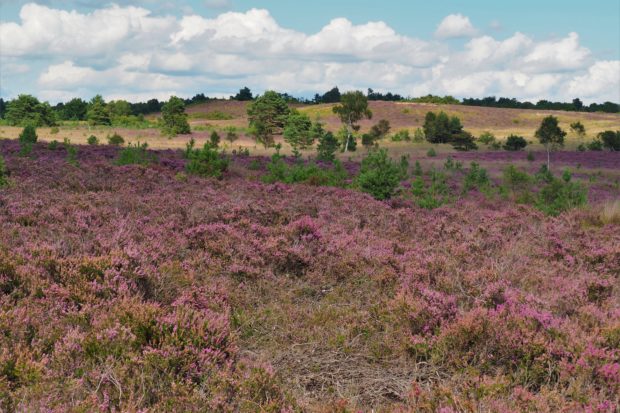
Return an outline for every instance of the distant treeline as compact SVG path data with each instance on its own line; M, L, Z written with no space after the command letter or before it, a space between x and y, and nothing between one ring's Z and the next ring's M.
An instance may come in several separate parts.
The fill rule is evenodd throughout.
M486 97L484 98L466 98L462 100L462 105L504 108L527 109L552 110L574 111L593 112L600 112L615 113L620 112L620 105L609 101L601 104L595 103L585 106L581 100L577 98L570 103L562 102L555 102L544 100L540 100L535 104L527 101L521 102L513 98L500 97L499 99L495 97Z
M536 103L503 97L465 98L461 101L453 96L436 96L430 94L422 97L412 98L389 92L383 93L368 89L366 95L369 101L389 101L440 104L447 104L503 108L597 112L616 113L620 112L620 104L610 102L585 104L578 97L569 103L540 100ZM10 103L15 101L14 110L36 114L35 124L47 125L56 121L83 121L88 119L88 112L93 104L93 99L89 102L79 98L74 98L65 103L59 103L53 106L38 101L35 97L28 95L23 95L9 102L0 97L0 118L10 122L11 116L7 114ZM112 101L105 104L111 116L126 122L142 122L144 115L161 112L164 102L157 99L151 99L145 102L132 103L122 100ZM279 93L287 103L308 104L339 103L341 98L341 93L337 86L322 94L317 94L311 99L295 97L287 93ZM235 96L230 96L229 100L250 101L256 98L248 87L243 87ZM206 96L203 92L188 99L183 99L186 105L205 103L217 99Z

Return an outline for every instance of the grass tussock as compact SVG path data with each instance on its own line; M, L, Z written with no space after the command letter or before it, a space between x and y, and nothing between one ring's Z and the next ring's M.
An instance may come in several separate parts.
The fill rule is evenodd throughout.
M604 224L620 224L620 199L613 200L609 200L602 205L601 210L599 214L600 221Z

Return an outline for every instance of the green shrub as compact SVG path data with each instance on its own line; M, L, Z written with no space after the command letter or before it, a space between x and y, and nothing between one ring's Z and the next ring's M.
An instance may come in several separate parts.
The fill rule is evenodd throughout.
M90 135L87 140L87 143L90 145L98 145L99 143L99 142L98 138L94 135Z
M490 144L490 148L494 150L498 150L501 149L502 146L500 141L495 141Z
M525 148L527 145L527 141L521 136L510 134L512 135L508 136L506 141L503 146L503 149L509 151L518 151Z
M449 190L444 173L433 171L430 172L430 184L426 186L422 177L418 177L412 184L412 192L415 201L418 206L425 209L435 209L449 202L450 201Z
M598 134L598 137L604 147L612 151L620 151L620 131L607 130Z
M107 140L108 140L108 144L114 146L122 146L125 142L122 136L115 132L112 136L108 135Z
M143 143L137 142L136 145L129 143L127 147L122 149L119 153L119 155L115 162L116 165L130 165L134 164L141 165L148 165L155 162L156 158L154 154L148 151L148 143Z
M536 173L535 177L538 182L540 182L551 183L554 178L550 170L548 169L546 164L542 164L538 172Z
M414 132L414 134L413 138L414 142L423 142L425 139L425 135L423 129L418 127Z
M19 136L19 142L23 144L33 144L37 142L38 138L35 127L31 125L26 125L22 131Z
M436 152L434 148L430 148L427 152L427 156L430 157L435 157L437 156Z
M72 145L69 139L65 137L63 144L67 153L67 155L66 159L68 164L75 166L79 166L79 163L77 159L77 154L78 150L77 150L76 146Z
M59 142L56 140L51 140L53 141L49 142L48 147L49 150L54 150L58 149L59 145Z
M490 181L486 169L480 167L479 163L473 162L470 164L470 168L468 172L465 176L463 184L463 192L467 192L474 189L483 190L487 189L490 185Z
M236 128L234 126L230 126L225 129L226 135L225 139L231 144L239 138Z
M531 162L535 160L535 157L534 152L530 151L529 151L527 155L526 159Z
M330 132L326 132L320 135L318 139L317 154L317 159L323 161L328 162L332 162L336 159L335 154L339 146L339 143L335 136Z
M411 139L410 135L408 130L404 129L397 132L391 136L391 140L394 142L406 141L410 141Z
M594 140L587 144L587 149L591 151L602 151L603 149L603 144L601 140L597 139Z
M567 210L587 204L587 192L584 186L578 183L570 181L570 175L566 181L566 175L563 180L552 178L550 182L539 191L535 204L538 209L542 211L547 215L556 216Z
M8 172L5 165L4 159L0 154L0 187L4 187L8 185Z
M210 136L210 142L211 146L216 147L218 147L221 139L219 134L215 131L213 131Z
M420 162L416 160L414 168L414 170L413 174L416 176L422 176L423 173Z
M217 149L208 143L205 143L202 149L190 149L187 155L188 159L186 166L186 171L191 174L206 177L214 177L220 179L223 177L223 173L228 169L229 159L221 154Z
M58 134L59 132L59 128L55 126L56 127L52 127L50 131L50 134Z
M390 159L385 148L377 151L373 151L362 161L359 175L357 179L357 184L362 191L370 194L377 199L382 200L391 198L394 194L400 182L406 175L406 171L403 171L402 167L397 164Z
M254 170L254 171L262 169L261 168L261 164L259 160L258 159L254 159L249 163L248 168L250 170Z
M267 174L262 177L262 180L267 183L281 182L289 184L298 183L304 183L317 186L334 186L343 187L348 174L340 162L336 160L333 164L333 168L323 168L314 163L310 163L306 164L300 161L290 165L287 164L282 156L278 154L273 154L271 161L267 165Z
M488 146L489 145L495 142L496 142L496 138L491 132L485 131L478 137L478 141L483 144Z

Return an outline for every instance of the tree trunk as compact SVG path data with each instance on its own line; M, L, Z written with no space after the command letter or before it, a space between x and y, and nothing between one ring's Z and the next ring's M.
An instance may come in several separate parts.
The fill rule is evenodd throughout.
M549 146L546 147L547 151L547 170L550 171L550 150Z

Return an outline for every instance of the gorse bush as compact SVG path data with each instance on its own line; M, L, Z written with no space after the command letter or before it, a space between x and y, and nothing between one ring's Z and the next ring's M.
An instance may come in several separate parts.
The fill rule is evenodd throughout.
M108 144L114 146L120 146L124 144L125 142L123 137L117 133L116 132L112 135L108 135L107 140L108 140Z
M188 161L186 164L186 170L188 173L204 177L212 177L221 179L228 168L229 164L229 159L221 153L215 147L208 143L205 143L202 149L188 148L186 154Z
M152 152L148 151L148 143L143 143L138 142L135 144L129 143L127 147L123 148L120 152L115 162L116 165L148 165L156 161L156 156Z
M391 198L394 194L401 180L405 178L407 173L401 166L390 159L385 149L381 149L376 151L372 151L361 163L360 173L357 179L357 185L362 191L371 194L375 199L383 200Z

